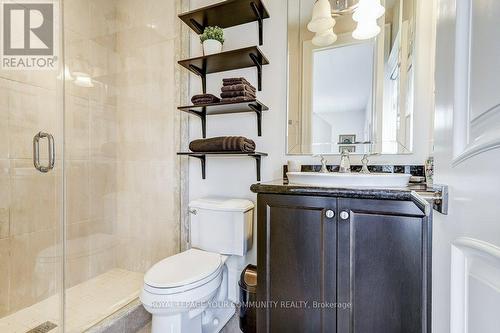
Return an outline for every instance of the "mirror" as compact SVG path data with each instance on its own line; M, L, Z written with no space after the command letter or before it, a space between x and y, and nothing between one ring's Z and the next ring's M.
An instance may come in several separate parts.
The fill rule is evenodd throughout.
M377 153L382 154L411 154L413 145L413 114L414 76L413 53L415 34L415 0L391 0L381 1L386 9L385 14L377 21L381 31L376 38L361 40L354 39L351 34L356 28L356 23L352 17L353 10L338 10L333 6L336 23L334 30L338 38L334 43L324 46L316 46L313 42L314 34L307 29L307 25L311 20L315 0L288 0L288 91L287 144L288 154L340 154L344 149L353 154Z

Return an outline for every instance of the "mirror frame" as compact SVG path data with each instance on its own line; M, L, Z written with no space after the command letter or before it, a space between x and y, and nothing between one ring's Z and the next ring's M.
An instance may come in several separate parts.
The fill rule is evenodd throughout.
M372 106L372 127L370 135L371 146L376 148L370 150L375 151L374 154L392 156L403 155L413 155L415 147L412 147L412 151L402 152L395 154L385 154L380 152L383 144L377 137L377 131L376 129L380 127L381 117L377 117L378 111L383 109L383 103L384 75L385 67L379 65L378 61L384 53L384 46L385 24L384 20L385 16L382 16L378 22L381 27L381 33L376 37L372 39L374 44L374 70L373 89L372 93L373 97ZM314 156L319 155L312 153L296 153L290 152L289 142L290 108L290 41L291 35L289 27L290 17L290 7L292 0L287 0L286 41L287 39L286 66L286 80L287 84L286 95L286 113L285 136L285 156ZM352 37L350 33L344 33L339 35L338 39L334 45L340 42L345 38L346 42L336 47L347 46L353 44L357 44L365 42L356 40ZM328 156L340 156L340 153L321 153L321 155ZM414 23L416 31L417 10L416 1L415 2L415 21ZM352 155L362 156L366 153L352 153ZM304 88L301 82L300 89L300 91ZM303 78L302 71L300 79L302 81ZM350 38L345 37L349 34ZM303 46L300 51L303 52ZM348 43L347 40L352 40ZM294 0L300 2L301 0Z

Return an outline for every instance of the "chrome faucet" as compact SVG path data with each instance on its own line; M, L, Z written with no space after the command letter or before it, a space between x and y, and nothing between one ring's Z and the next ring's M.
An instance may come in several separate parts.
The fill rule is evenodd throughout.
M350 161L349 152L347 149L343 149L341 156L341 160L339 169L339 173L350 173L351 171L351 166Z
M321 166L322 164L321 168L320 173L329 173L327 166L327 162L326 158L322 155L317 155L314 157L320 157L321 159Z

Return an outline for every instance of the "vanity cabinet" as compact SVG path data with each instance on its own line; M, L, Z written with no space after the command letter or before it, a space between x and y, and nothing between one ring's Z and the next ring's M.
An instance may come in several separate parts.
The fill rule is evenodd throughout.
M430 275L431 217L411 201L346 198L339 197L279 194L258 194L258 286L257 297L259 304L257 319L258 332L286 332L393 333L430 332Z

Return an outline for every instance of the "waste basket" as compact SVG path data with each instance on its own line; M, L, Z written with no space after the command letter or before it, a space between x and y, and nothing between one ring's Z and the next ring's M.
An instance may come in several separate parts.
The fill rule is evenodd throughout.
M239 318L240 328L243 333L256 333L256 307L255 307L257 283L257 267L254 265L249 265L242 271L239 283L240 297L240 309Z

